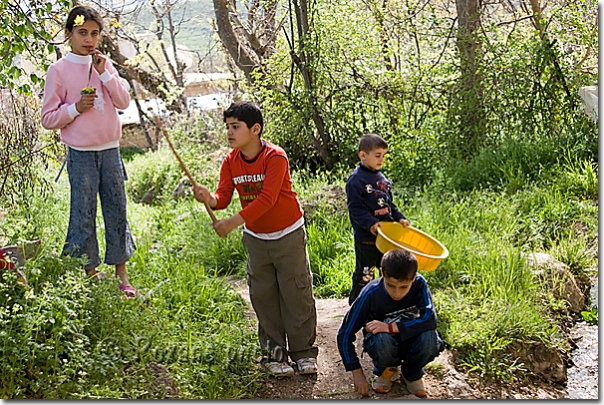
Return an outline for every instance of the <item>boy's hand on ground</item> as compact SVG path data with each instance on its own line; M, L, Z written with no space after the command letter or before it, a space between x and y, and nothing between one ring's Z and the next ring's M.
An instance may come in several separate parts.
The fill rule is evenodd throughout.
M377 235L377 231L378 227L381 227L381 223L380 222L376 222L375 224L370 227L370 231L373 235Z
M369 396L369 386L366 378L361 368L352 371L353 378L355 391L364 396Z
M402 218L398 221L405 227L408 227L409 225L409 223L406 219Z
M365 325L365 329L369 332L373 334L384 332L389 333L388 324L377 320L372 320Z

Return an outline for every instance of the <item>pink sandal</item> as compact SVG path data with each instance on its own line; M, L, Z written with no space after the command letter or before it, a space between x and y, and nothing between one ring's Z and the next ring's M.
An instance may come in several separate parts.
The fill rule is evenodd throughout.
M129 284L120 284L119 287L120 291L121 291L124 293L125 297L131 299L132 297L133 299L136 294L136 290Z

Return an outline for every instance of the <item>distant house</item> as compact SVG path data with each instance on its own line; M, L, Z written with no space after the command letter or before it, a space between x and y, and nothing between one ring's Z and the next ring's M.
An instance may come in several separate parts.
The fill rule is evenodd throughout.
M220 93L229 88L227 80L231 78L231 74L221 73L208 73L190 72L195 68L194 55L186 46L178 44L177 49L179 61L183 63L187 67L184 73L184 93L185 97L192 97L203 96L215 93ZM137 53L133 44L129 41L121 39L118 42L120 51L124 56L130 59L135 57ZM137 94L147 96L147 92L135 82ZM174 58L172 48L167 48L168 57L173 64ZM174 82L172 75L167 75L169 80Z
M163 100L156 98L148 99L138 101L143 112L147 113L149 117L158 116L164 116L168 115L168 111ZM140 123L140 117L135 100L131 100L128 108L124 110L118 110L118 112L122 125L131 124L136 124Z
M186 97L193 97L204 96L216 93L223 93L229 88L228 81L232 76L230 74L222 73L184 73L184 80L185 88L184 93Z

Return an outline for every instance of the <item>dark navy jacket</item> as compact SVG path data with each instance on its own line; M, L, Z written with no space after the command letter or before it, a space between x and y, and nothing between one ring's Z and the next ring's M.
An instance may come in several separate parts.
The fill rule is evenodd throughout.
M375 241L376 236L371 233L369 229L377 222L382 221L398 221L405 217L398 209L393 201L392 192L392 184L379 170L375 171L368 168L359 163L359 165L348 178L346 184L347 204L349 213L349 217L353 228L355 240L360 241Z
M364 336L368 333L363 327L372 320L377 320L388 323L396 322L399 332L396 337L402 342L409 338L417 335L428 330L435 330L437 325L437 317L429 288L424 277L418 274L406 296L399 301L393 300L385 289L383 277L373 280L365 286L348 311L337 334L338 349L346 371L352 371L361 367L355 348L353 344L357 333L362 327Z

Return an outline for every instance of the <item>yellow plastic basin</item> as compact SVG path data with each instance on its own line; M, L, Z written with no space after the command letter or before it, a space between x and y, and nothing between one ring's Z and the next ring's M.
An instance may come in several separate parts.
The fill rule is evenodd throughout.
M415 255L418 263L418 270L431 271L436 269L440 262L448 257L449 253L446 247L437 240L429 235L412 226L405 227L401 224L397 222L381 222L381 227L378 227L378 234L376 240L376 247L383 253L395 249L403 249L409 251Z

